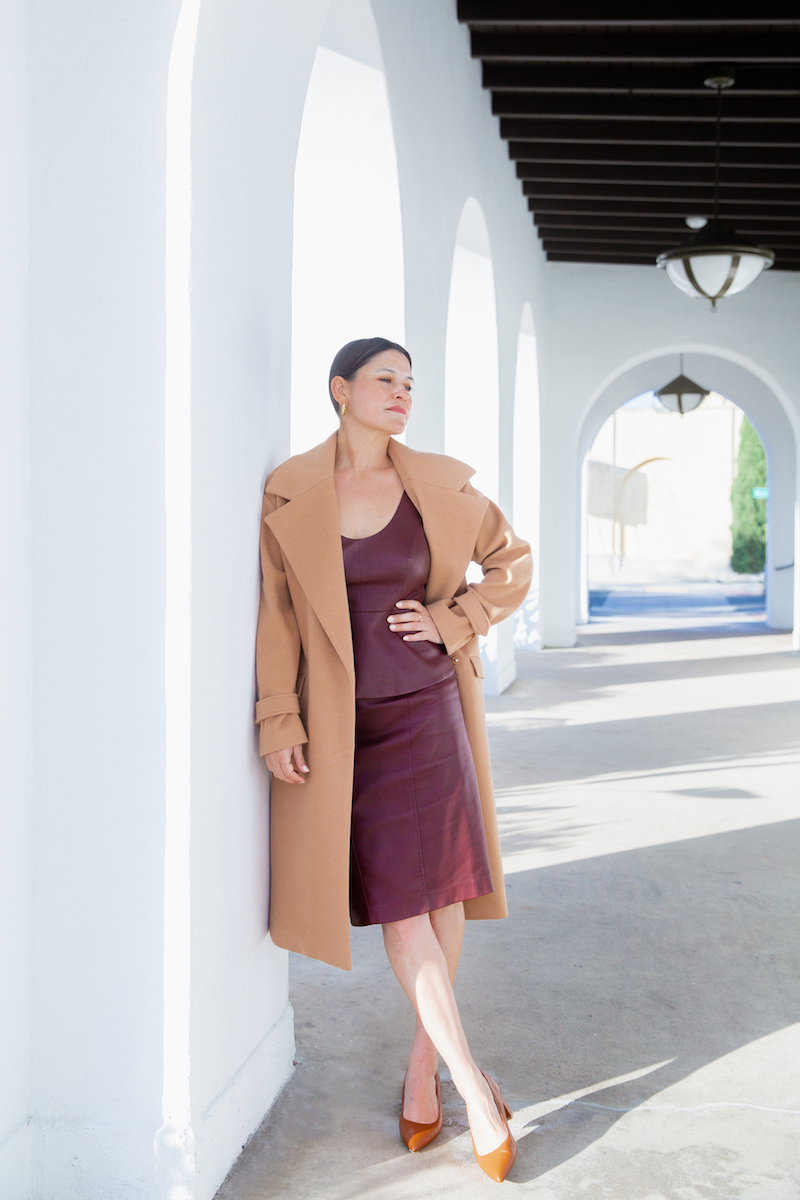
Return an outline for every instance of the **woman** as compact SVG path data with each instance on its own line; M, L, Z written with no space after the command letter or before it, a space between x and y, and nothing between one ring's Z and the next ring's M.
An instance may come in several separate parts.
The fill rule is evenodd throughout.
M262 586L257 652L259 747L273 776L271 819L271 934L277 945L350 969L349 925L381 923L389 962L418 1015L403 1090L399 1131L409 1149L416 1152L435 1138L443 1125L437 1055L441 1054L466 1105L477 1161L491 1178L503 1180L517 1155L500 1090L474 1064L464 1035L452 988L467 918L506 916L483 706L478 636L515 610L527 594L531 576L530 549L513 532L498 509L467 483L474 471L452 458L412 451L392 438L404 431L411 411L411 359L403 346L376 337L349 343L334 358L329 381L331 399L340 419L339 431L321 445L284 463L267 479L261 528ZM465 573L471 559L483 565L483 583L466 586Z

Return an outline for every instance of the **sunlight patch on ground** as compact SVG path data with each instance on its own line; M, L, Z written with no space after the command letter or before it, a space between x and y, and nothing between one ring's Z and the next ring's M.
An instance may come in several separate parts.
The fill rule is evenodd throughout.
M679 661L684 664L698 661L789 654L792 650L791 634L770 632L732 637L697 637L697 630L694 625L689 629L672 631L672 636L661 640L643 640L629 644L613 645L600 640L606 635L595 623L580 630L580 645L565 652L563 666L568 670L579 668L595 668L634 663L658 663ZM664 633L663 622L653 622L654 632ZM708 626L714 625L709 619Z
M584 1200L610 1200L622 1196L652 1200L795 1200L798 1138L800 1134L800 1075L786 1066L800 1060L800 1025L795 1024L771 1033L718 1058L637 1105L598 1104L585 1096L563 1097L563 1107L532 1106L530 1113L539 1110L539 1124L521 1133L532 1160L546 1167L531 1180L537 1200L560 1200L577 1194ZM575 1154L547 1164L547 1151L557 1137L575 1136L588 1122L598 1125L597 1136ZM516 1116L531 1118L526 1108ZM645 1068L638 1077L657 1069Z
M597 694L577 701L570 699L542 708L529 708L487 713L487 722L490 730L501 728L524 730L528 721L559 720L568 727L635 718L716 711L723 721L725 711L737 708L800 702L800 670L748 672L745 686L735 693L727 688L725 679L716 674L692 679L664 679L628 684L608 684L597 689ZM635 685L635 707L631 702Z
M505 873L510 874L575 861L790 820L800 816L797 790L800 756L776 753L649 771L616 772L563 783L500 789L497 794L498 816Z

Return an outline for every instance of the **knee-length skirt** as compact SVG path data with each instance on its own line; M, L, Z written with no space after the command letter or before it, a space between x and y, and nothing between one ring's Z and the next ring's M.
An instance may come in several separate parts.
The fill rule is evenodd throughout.
M493 890L474 764L462 714L456 678L454 674L429 687L405 695L357 701L351 844L350 903L352 924L357 926L396 921L489 893Z

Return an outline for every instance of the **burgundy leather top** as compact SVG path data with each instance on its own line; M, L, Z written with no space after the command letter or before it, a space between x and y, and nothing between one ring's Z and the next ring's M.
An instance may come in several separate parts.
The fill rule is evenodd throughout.
M375 535L361 539L341 538L352 628L356 681L356 699L404 695L431 686L454 674L454 666L442 645L426 641L404 642L401 634L390 630L386 619L400 599L423 600L430 569L430 552L420 515L405 491L391 521Z

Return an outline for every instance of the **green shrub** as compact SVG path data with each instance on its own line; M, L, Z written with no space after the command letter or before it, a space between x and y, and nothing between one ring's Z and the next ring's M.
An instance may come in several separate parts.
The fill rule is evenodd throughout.
M754 487L764 487L767 482L767 466L765 452L758 436L749 421L745 418L742 425L738 457L738 471L732 487L731 497L733 515L731 568L738 573L757 574L764 570L766 546L766 500L754 498L752 492Z

